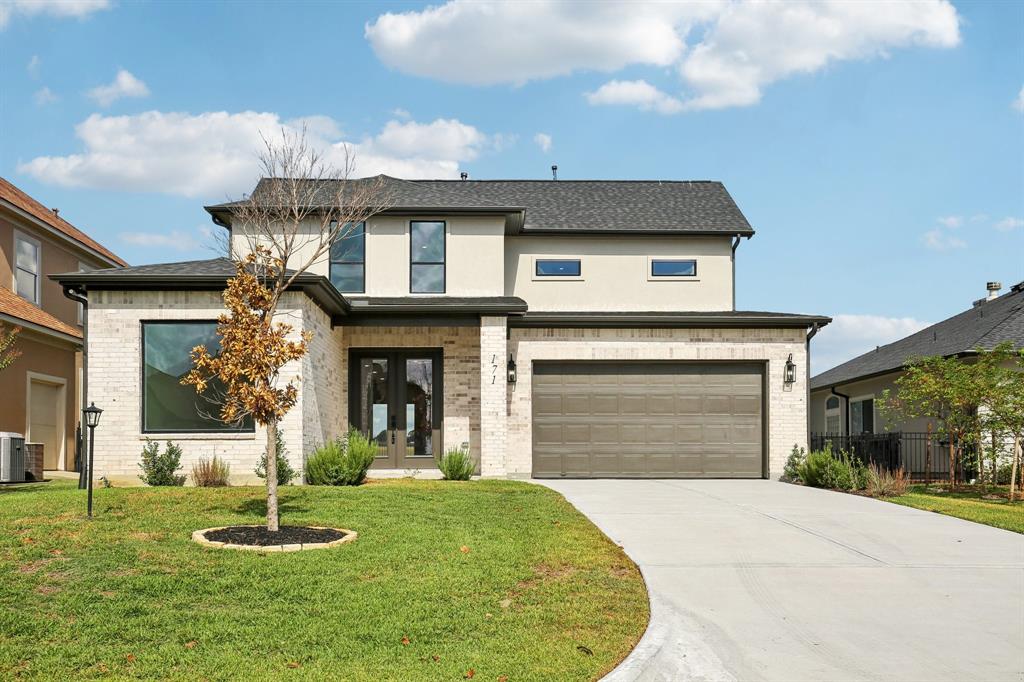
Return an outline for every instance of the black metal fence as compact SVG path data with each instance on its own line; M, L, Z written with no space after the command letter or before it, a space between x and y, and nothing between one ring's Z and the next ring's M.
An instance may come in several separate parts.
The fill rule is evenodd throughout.
M914 432L891 432L893 433L848 435L821 433L811 433L811 450L821 450L829 443L835 452L847 452L866 464L875 464L890 471L902 467L914 481L948 479L950 462L948 438L934 434ZM963 457L966 462L972 461L972 457ZM962 472L968 475L972 472Z

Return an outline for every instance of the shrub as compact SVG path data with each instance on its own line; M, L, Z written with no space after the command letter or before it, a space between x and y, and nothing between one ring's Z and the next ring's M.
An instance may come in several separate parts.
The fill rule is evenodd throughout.
M378 448L376 444L354 428L342 439L336 439L317 448L307 461L305 469L306 482L313 485L360 485L365 481L368 470L377 454Z
M864 489L868 482L867 467L856 458L845 452L833 453L830 443L822 450L808 453L802 463L795 466L796 472L800 480L806 485L847 491Z
M298 472L293 469L286 456L287 452L283 443L282 434L280 427L276 432L275 445L275 449L277 464L277 477L279 486L287 485L298 476ZM262 479L266 479L267 458L265 452L261 455L259 463L255 470L255 474Z
M201 458L193 465L191 474L194 485L201 487L224 487L229 485L230 467L226 462L214 455L212 459Z
M182 453L181 448L172 442L168 440L165 452L161 454L159 442L147 438L141 457L142 461L139 466L144 473L138 477L149 486L183 486L187 475L177 475L177 471L181 468L180 461Z
M814 487L825 487L823 481L825 472L833 460L830 444L824 450L816 451L811 451L796 468L798 478L806 485Z
M781 479L786 482L797 483L801 481L799 470L806 458L806 449L794 445L791 452L786 461Z
M902 495L907 491L910 479L902 467L894 471L890 471L873 464L867 469L866 492L873 497L897 496Z
M469 480L475 472L476 467L475 463L468 450L464 445L459 447L447 450L437 461L440 470L445 480Z

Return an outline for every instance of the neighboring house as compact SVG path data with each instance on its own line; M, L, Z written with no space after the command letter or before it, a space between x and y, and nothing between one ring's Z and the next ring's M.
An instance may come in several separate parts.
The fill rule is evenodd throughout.
M1002 342L1011 341L1018 348L1024 347L1024 282L1014 285L1008 293L999 297L1000 284L992 282L988 284L988 296L973 303L972 307L952 317L890 344L875 349L811 378L811 429L816 444L837 437L845 443L851 434L855 439L875 441L868 449L889 449L902 451L901 462L913 473L924 473L924 450L931 441L933 458L930 473L948 472L948 459L938 437L928 438L930 420L932 431L938 428L934 421L926 418L887 420L879 405L885 390L898 394L895 382L911 360L926 356L961 357L967 363L981 350L990 350ZM885 438L870 439L870 434L887 434Z
M81 372L82 322L80 305L64 296L60 285L47 277L54 273L124 266L125 262L58 215L57 209L46 208L5 179L0 178L0 321L8 327L22 327L15 346L21 355L11 366L0 372L0 431L22 433L28 441L43 443L44 469L74 470L75 435L80 413L79 377Z
M385 177L392 208L361 225L297 283L281 309L296 332L313 332L309 355L281 374L298 378L299 400L281 424L290 459L298 469L315 446L355 426L379 442L378 474L437 470L434 457L448 448L467 446L485 477L777 477L793 444L807 445L808 341L829 317L734 310L735 253L740 241L754 232L723 186L716 182L525 181L406 181ZM55 278L89 297L90 399L105 411L96 435L96 474L134 479L144 438L173 439L184 447L186 470L196 458L218 455L230 463L236 480L249 480L265 442L261 429L227 427L209 416L214 410L178 381L190 368L189 350L199 343L216 345L215 318L222 312L221 293L234 268L227 258L60 275ZM206 207L216 223L231 231L236 254L248 248L231 204Z

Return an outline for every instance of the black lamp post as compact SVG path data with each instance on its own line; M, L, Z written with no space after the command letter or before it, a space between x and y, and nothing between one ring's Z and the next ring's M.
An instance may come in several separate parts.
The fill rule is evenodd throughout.
M88 512L88 517L92 518L93 498L93 481L94 459L94 430L99 423L103 409L97 408L92 402L89 407L83 410L85 417L86 425L89 430L88 474L88 500L87 504Z
M507 366L507 382L510 384L515 384L517 380L517 367L515 362L512 356L510 354Z

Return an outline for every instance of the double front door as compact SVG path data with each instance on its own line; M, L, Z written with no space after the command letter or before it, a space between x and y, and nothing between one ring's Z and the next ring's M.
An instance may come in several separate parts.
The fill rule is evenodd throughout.
M379 449L374 468L433 468L435 454L441 451L441 430L443 417L442 362L442 349L359 349L350 351L350 423L376 443Z

